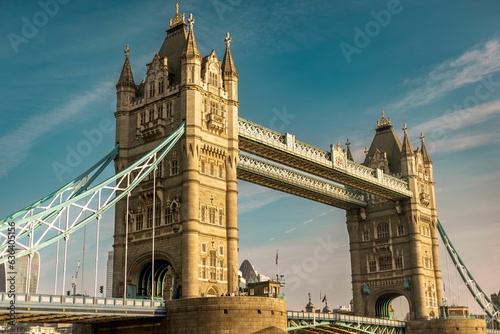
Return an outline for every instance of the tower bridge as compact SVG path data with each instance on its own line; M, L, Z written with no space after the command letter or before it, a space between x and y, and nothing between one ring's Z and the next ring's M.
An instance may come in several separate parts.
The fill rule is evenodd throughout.
M422 134L420 147L413 150L405 124L401 143L384 111L376 126L374 138L362 164L354 162L349 146L333 145L326 151L297 140L294 135L274 131L239 117L238 86L239 77L231 51L230 33L225 36L226 49L221 62L214 51L205 56L200 55L195 36L193 15L187 19L177 8L162 45L147 66L146 78L137 85L130 63L130 48L126 46L124 63L117 83L116 128L116 148L85 173L52 194L1 220L1 263L9 260L9 226L16 225L17 256L23 256L62 240L68 241L68 236L92 221L98 222L105 210L114 208L114 238L113 299L42 296L24 296L17 300L20 314L18 322L40 313L42 318L82 322L110 322L93 328L94 332L117 329L125 318L161 317L155 326L169 333L233 331L238 332L279 332L298 330L287 325L287 318L302 327L316 326L315 318L311 323L308 315L287 314L285 301L269 298L247 297L224 298L219 296L238 292L238 214L237 210L238 178L346 210L346 224L349 237L354 314L365 326L353 326L351 322L332 316L323 332L347 332L378 333L373 319L390 318L390 302L403 295L408 301L411 321L414 325L407 333L437 333L442 326L457 327L455 323L431 323L429 319L440 318L443 297L438 235L444 233L438 219L434 186L433 165ZM465 274L470 289L493 322L498 321L499 313L477 285L471 282L472 275ZM99 174L113 160L116 175L96 185ZM485 328L478 319L459 323L462 328ZM455 256L462 272L468 272L459 257ZM13 303L2 295L2 303L7 306ZM10 314L8 308L4 307L3 320ZM401 332L400 322L390 325ZM445 245L454 252L451 243ZM98 294L95 280L94 295Z

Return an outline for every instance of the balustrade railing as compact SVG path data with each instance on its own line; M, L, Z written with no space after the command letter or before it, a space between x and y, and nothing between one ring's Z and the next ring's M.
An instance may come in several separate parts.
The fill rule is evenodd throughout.
M154 309L159 309L160 311L165 308L165 300L159 299L132 299L114 298L102 297L80 296L76 295L72 296L52 295L38 294L15 294L15 303L17 306L38 304L39 305L48 305L52 306L63 305L66 307L71 306L79 306L86 307L90 305L103 306L111 306L121 308ZM0 293L0 301L3 302L9 303L13 300L9 293Z

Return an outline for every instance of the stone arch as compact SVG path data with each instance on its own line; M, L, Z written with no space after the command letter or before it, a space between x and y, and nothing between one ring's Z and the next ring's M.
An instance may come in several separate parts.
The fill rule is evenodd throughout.
M373 296L372 303L373 311L374 316L377 317L387 319L395 319L395 317L393 305L393 301L399 297L404 297L408 303L409 312L412 314L412 308L413 310L411 299L406 293L399 291L392 290L394 291L385 291ZM402 320L401 318L397 320Z
M129 283L135 284L137 281L137 274L147 263L151 263L152 258L150 250L131 260L129 256L129 258L127 278ZM155 250L155 259L159 260L161 259L165 260L170 263L173 268L178 272L180 272L180 267L168 253L161 251Z
M140 270L137 275L137 297L145 297L143 298L155 297L162 298L167 300L179 298L178 282L178 278L177 274L170 263L166 260L162 259L154 260L154 277L153 274L153 267L151 261L145 264Z
M205 296L208 297L215 297L219 296L219 292L217 288L218 287L211 285L206 291Z
M180 269L173 260L167 253L155 251L155 275L156 287L155 296L173 299L178 298L180 294L180 287L181 281L178 276ZM130 263L127 275L127 280L128 290L133 291L132 294L128 294L130 298L134 296L141 297L151 297L151 292L152 262L151 253L145 253L138 257ZM166 274L170 275L168 280Z

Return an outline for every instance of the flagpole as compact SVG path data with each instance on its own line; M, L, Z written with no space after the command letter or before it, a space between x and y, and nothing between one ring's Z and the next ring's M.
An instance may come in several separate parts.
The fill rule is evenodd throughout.
M276 257L277 273L277 280L279 283L279 259L278 250L276 250Z

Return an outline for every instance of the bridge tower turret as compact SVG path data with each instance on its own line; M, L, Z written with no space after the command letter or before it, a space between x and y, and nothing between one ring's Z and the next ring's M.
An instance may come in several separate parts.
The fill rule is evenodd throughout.
M237 75L227 39L225 56L222 64L214 51L202 58L195 37L193 16L180 15L177 4L175 15L170 21L164 42L147 67L146 78L135 89L126 113L121 112L122 101L117 101L117 137L129 143L120 147L120 152L115 164L117 170L130 165L149 151L185 122L185 135L163 160L158 169L138 186L130 195L129 226L125 225L127 214L124 200L116 205L115 222L113 295L135 297L155 296L169 299L216 296L237 291L238 248L236 163L238 156L238 110Z
M382 118L377 123L376 133L365 159L364 165L378 169L379 174L388 174L395 177L407 180L409 189L414 195L410 198L402 198L396 201L387 200L370 194L365 195L368 205L366 209L352 209L347 211L347 224L350 240L354 310L357 315L389 318L393 316L390 303L399 296L403 296L408 300L411 320L418 320L439 317L439 304L442 298L442 282L438 250L437 217L432 162L421 135L421 147L414 151L411 146L406 125L402 128L405 133L402 144L393 130L391 122L382 112Z
M129 45L127 44L124 51L125 55L125 59L119 79L116 85L117 100L116 107L116 120L121 129L129 128L129 118L127 115L131 108L132 101L135 97L136 89L136 85L134 81L133 75L129 59L130 53ZM127 147L129 139L127 135L118 137L118 131L116 137L116 142ZM120 134L122 135L128 132L123 130Z

